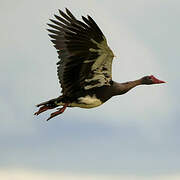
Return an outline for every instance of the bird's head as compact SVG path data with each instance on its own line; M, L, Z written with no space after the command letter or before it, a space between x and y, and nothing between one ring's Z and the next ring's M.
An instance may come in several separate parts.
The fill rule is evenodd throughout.
M152 75L148 76L146 76L141 79L142 84L151 85L151 84L155 84L166 83L166 82L158 79Z

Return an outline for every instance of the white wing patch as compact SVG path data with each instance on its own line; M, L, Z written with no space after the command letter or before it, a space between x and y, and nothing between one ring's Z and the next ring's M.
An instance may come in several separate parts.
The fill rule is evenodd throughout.
M112 78L112 62L114 55L112 51L108 46L105 38L104 36L104 41L100 42L102 43L97 43L95 40L91 39L91 41L95 44L96 44L99 49L95 49L91 48L88 50L92 52L97 52L99 55L100 56L96 59L92 60L88 60L84 61L85 63L94 62L94 63L91 68L91 70L93 73L93 77L91 78L85 79L85 82L87 82L87 85L83 88L86 90L96 87L100 87L104 85L110 85L110 82ZM92 85L91 82L93 81L97 81L99 82Z

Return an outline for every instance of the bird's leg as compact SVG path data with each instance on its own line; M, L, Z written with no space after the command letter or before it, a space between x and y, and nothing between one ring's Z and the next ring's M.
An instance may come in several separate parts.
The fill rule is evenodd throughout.
M55 107L49 107L51 106L43 105L45 106L40 107L38 111L34 113L34 115L38 115L43 112L49 109L53 109Z
M65 103L63 107L62 108L58 108L58 111L55 112L51 114L49 118L46 120L48 121L52 118L58 115L63 113L69 104L70 103Z

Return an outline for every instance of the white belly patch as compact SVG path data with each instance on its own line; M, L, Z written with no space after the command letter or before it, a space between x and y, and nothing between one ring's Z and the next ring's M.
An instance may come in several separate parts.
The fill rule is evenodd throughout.
M79 104L78 108L79 107L86 108L91 108L96 107L102 104L102 103L99 98L98 100L95 95L91 96L87 95L88 96L78 98Z
M101 105L102 104L104 103L99 99L98 98L97 99L95 95L91 96L88 95L84 97L79 97L78 100L78 102L73 102L67 106L69 107L73 107L88 108L93 108ZM57 105L63 106L64 104L65 103L60 103Z

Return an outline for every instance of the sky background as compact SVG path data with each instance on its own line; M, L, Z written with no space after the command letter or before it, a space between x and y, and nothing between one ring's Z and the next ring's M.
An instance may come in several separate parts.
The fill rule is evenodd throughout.
M180 95L180 73L179 69L180 65L180 38L179 34L180 30L180 0L115 0L111 1L105 0L80 0L72 1L66 0L36 1L18 0L14 1L6 0L0 0L0 18L1 22L0 35L0 90L0 112L1 116L0 127L0 179L7 180L31 180L35 179L42 180L56 179L71 180L77 179L98 180L122 179L127 180L180 180L180 109L179 105ZM113 79L120 82L137 79L143 76L152 74L168 83L160 85L137 87L123 96L114 97L100 107L92 109L69 108L62 115L46 122L52 110L37 117L32 116L37 109L34 105L60 95L60 89L56 73L57 52L50 41L46 30L48 21L59 9L63 10L65 7L69 8L78 19L83 15L90 14L103 31L111 48L116 56L113 63Z

